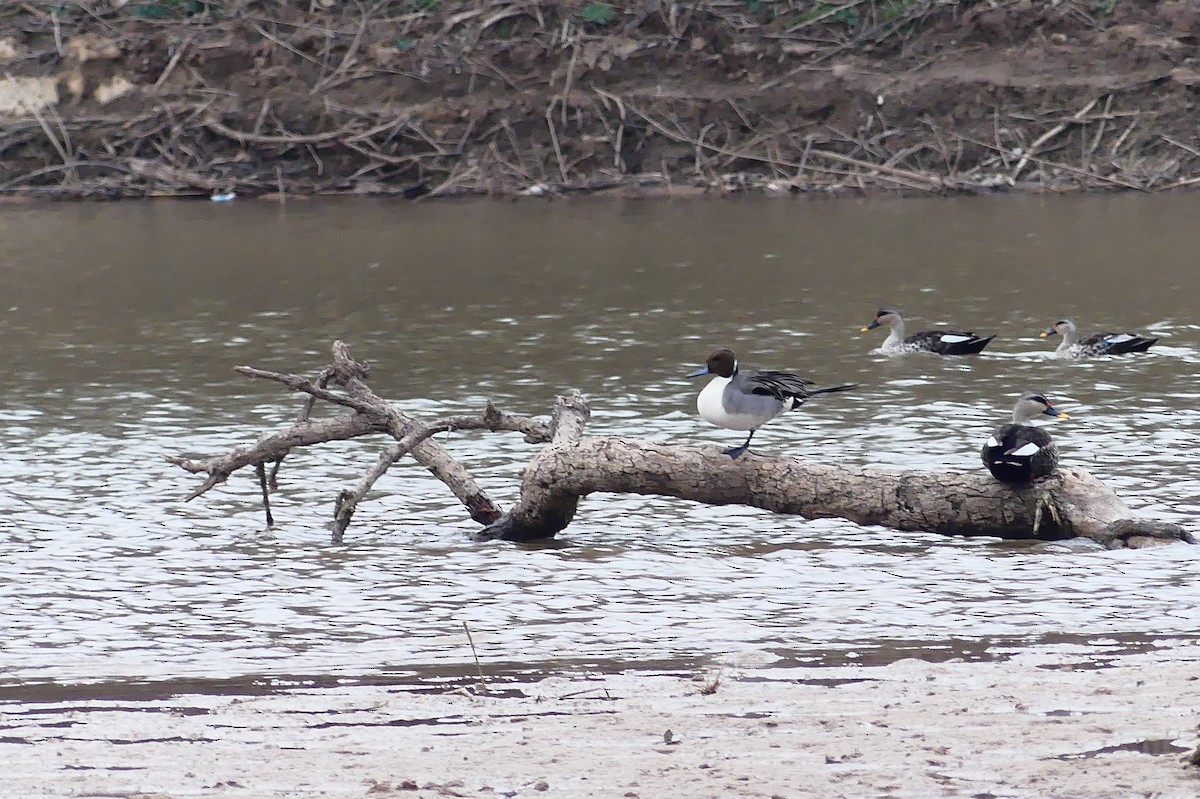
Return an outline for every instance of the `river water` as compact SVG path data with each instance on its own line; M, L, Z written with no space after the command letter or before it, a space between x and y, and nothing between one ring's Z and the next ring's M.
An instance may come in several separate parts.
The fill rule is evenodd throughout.
M488 397L507 410L543 415L558 392L574 386L592 397L591 432L731 446L741 435L709 427L694 415L698 381L683 380L717 344L736 348L744 366L793 369L820 382L861 381L861 390L819 398L757 435L756 449L879 468L978 470L977 447L1022 390L1040 389L1073 418L1053 427L1064 460L1093 470L1141 513L1189 524L1200 506L1197 273L1194 227L1200 195L1165 197L976 198L955 200L431 203L353 202L0 206L1 332L8 371L0 390L0 699L108 685L117 693L147 684L235 691L237 686L452 678L476 670L464 623L488 672L533 675L580 669L685 669L733 657L790 665L887 662L896 658L997 658L1046 643L1078 643L1090 658L1197 638L1200 549L1179 545L1135 551L962 539L642 497L592 496L554 547L469 542L472 525L443 486L410 462L394 467L360 509L342 547L328 544L332 498L372 464L386 440L342 443L293 454L283 467L274 528L265 529L253 475L245 473L189 504L182 501L198 479L165 462L163 454L216 455L290 421L300 398L232 372L236 364L315 373L338 337L374 366L374 390L417 415L476 411ZM999 335L982 358L874 355L882 336L857 332L885 302L905 309L916 328L941 323ZM1036 333L1062 315L1074 315L1084 330L1107 326L1145 330L1163 338L1149 355L1060 363ZM512 435L466 433L442 438L503 505L516 499L519 471L537 449Z

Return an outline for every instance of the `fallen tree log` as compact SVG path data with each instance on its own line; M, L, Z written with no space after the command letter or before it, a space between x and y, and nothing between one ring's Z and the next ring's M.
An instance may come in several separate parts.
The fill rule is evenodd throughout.
M837 517L860 524L955 535L1048 540L1085 537L1109 547L1140 546L1172 541L1197 542L1179 525L1137 517L1113 491L1082 468L1064 468L1028 486L1014 487L995 480L983 471L969 474L848 468L752 453L732 460L719 447L665 444L618 437L585 437L590 410L587 400L576 391L558 398L549 422L499 411L489 401L481 414L449 417L426 423L396 409L366 387L369 366L353 361L344 343L334 342L334 362L315 379L243 367L237 369L248 376L272 380L310 395L300 419L293 425L225 455L204 459L168 455L168 460L193 473L208 473L208 478L187 497L193 500L247 465L258 468L265 502L268 490L264 466L273 463L272 483L280 462L293 448L384 432L394 439L354 489L341 490L335 503L332 539L340 542L360 501L392 464L409 454L447 485L475 521L485 525L474 538L525 541L552 537L572 522L581 499L595 492L668 496L715 505L739 504L811 519ZM549 442L523 471L520 500L510 512L502 513L463 466L431 437L440 432L473 429L522 432L530 443ZM351 415L313 422L308 416L318 398L351 409Z

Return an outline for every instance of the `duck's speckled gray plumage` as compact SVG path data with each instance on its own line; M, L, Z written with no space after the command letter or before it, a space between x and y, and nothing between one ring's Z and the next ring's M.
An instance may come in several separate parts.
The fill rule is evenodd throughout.
M890 307L885 307L878 310L870 324L862 328L863 333L886 324L890 329L889 335L879 349L886 353L902 353L931 352L943 355L957 355L976 354L982 351L994 336L980 337L969 331L935 330L918 332L905 337L905 322L897 309Z
M711 354L702 368L687 376L694 377L710 374L715 376L697 398L697 406L701 416L712 424L728 429L749 431L749 435L743 445L725 450L727 455L736 458L745 452L756 430L781 414L799 407L806 399L820 394L843 391L852 388L857 384L817 387L812 381L789 372L771 370L748 372L739 370L735 354L727 349L718 349Z
M1067 317L1059 320L1047 330L1041 333L1041 338L1061 334L1062 339L1055 351L1055 356L1062 358L1077 358L1145 352L1151 346L1157 342L1158 338L1149 338L1132 332L1101 332L1080 338L1075 322Z
M1042 394L1028 393L1018 398L1013 411L1013 423L1000 426L984 444L981 451L981 457L984 464L995 478L1005 483L1024 483L1049 474L1058 466L1058 450L1048 432L1043 429L1032 426L1030 422L1041 414L1057 418L1070 418L1059 412Z

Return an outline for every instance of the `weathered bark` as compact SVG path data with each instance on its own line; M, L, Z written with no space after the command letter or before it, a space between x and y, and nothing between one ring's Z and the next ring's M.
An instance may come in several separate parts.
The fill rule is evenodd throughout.
M573 519L580 498L598 492L648 494L674 497L715 505L740 504L811 519L837 516L859 524L960 535L1052 540L1082 536L1107 544L1134 536L1182 539L1184 533L1174 525L1139 522L1114 492L1083 469L1065 468L1027 487L1014 488L983 474L857 469L803 462L789 457L768 457L751 453L733 461L718 448L663 444L612 437L587 437L568 445L552 445L539 454L524 474L521 499L513 510L478 534L483 539L527 540L553 536Z
M408 453L445 483L477 522L486 525L475 537L519 541L552 537L571 523L582 497L599 492L669 496L716 505L739 504L806 518L842 517L860 524L952 534L1052 540L1082 536L1115 548L1195 538L1177 525L1136 518L1112 490L1080 468L1065 468L1027 487L1011 487L982 472L965 474L847 468L750 453L734 461L717 447L662 444L616 437L584 437L589 411L587 400L577 391L558 397L550 422L500 412L489 401L481 414L448 417L425 423L392 407L366 387L367 366L353 361L343 343L334 343L334 362L315 380L240 366L239 373L279 382L310 397L296 424L222 456L203 460L171 455L168 460L193 473L207 472L208 478L187 497L193 499L245 466L257 468L269 519L265 463L278 464L292 448L382 432L396 441L382 452L354 489L340 491L335 508L332 540L339 543L359 502L396 461ZM520 500L510 513L502 514L466 469L430 437L438 432L471 429L522 432L530 443L550 441L524 471ZM308 418L316 398L352 409L350 416L314 421ZM345 391L329 390L332 381Z
M1110 547L1146 545L1158 540L1195 540L1178 525L1137 519L1112 490L1081 468L1065 468L1024 488L1008 486L985 474L857 469L803 462L789 457L768 457L751 453L734 460L719 448L663 444L613 437L581 437L588 407L579 395L560 397L555 410L556 435L524 472L521 499L513 510L477 534L480 539L529 540L552 537L574 518L580 498L596 492L646 494L675 497L716 505L739 504L806 518L841 517L859 524L960 535L1049 540L1086 536Z

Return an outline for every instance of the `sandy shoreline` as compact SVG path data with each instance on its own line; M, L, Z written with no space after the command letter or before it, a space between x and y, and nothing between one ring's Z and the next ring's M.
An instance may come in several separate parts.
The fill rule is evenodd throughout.
M0 741L4 762L3 797L76 796L169 797L518 796L591 797L936 797L1194 797L1200 794L1200 769L1186 762L1200 739L1200 644L1122 656L1100 669L1075 647L1025 653L1004 662L928 662L906 659L885 666L790 669L725 667L715 694L702 694L706 678L634 674L565 676L494 689L489 695L416 691L406 687L358 686L251 697L187 695L149 702L78 701L61 704L7 703Z

